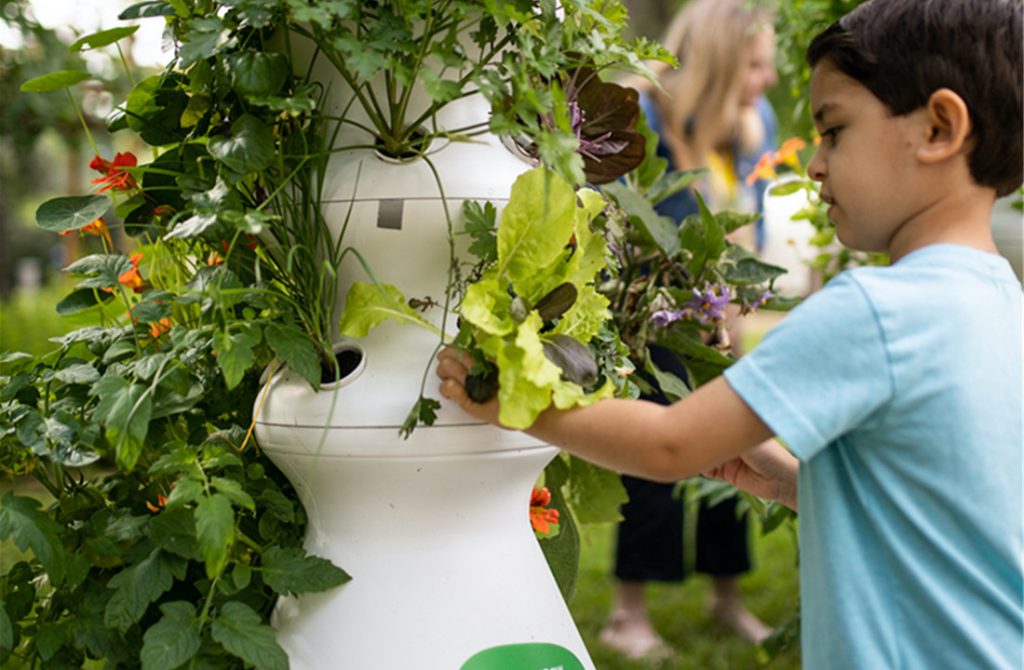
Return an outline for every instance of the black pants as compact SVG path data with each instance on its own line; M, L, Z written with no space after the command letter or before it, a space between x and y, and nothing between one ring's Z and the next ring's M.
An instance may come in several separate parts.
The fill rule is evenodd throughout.
M620 581L680 581L686 577L684 554L684 501L673 496L674 484L659 483L623 475L622 479L630 498L621 510L623 518L618 527L614 574ZM696 527L696 550L695 571L716 576L735 576L749 571L751 567L748 546L748 517L736 515L737 498L730 498L708 508L703 501L699 504ZM656 365L686 380L687 372L677 359L664 348L653 346L650 351ZM669 404L670 400L659 392L644 398L663 404Z
M648 481L624 475L622 480L629 494L629 501L622 508L623 519L618 526L614 574L620 581L682 581L687 574L684 557L684 501L672 496L675 485ZM748 543L748 520L746 515L736 518L736 498L730 498L712 507L700 504L697 518L695 571L716 576L736 576L751 570Z

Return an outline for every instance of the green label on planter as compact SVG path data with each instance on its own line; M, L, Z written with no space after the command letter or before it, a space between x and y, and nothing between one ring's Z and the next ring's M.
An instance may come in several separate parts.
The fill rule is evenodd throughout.
M563 647L548 643L526 643L499 646L482 651L476 654L463 664L460 670L584 670L584 666L574 654Z

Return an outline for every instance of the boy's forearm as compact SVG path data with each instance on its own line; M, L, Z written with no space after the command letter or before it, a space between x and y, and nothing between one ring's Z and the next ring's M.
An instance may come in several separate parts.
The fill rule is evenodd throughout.
M731 389L723 378L719 378L703 387L684 400L668 406L645 401L609 399L588 407L544 412L527 432L547 442L613 470L660 481L674 481L691 476L741 454L772 436L771 432Z

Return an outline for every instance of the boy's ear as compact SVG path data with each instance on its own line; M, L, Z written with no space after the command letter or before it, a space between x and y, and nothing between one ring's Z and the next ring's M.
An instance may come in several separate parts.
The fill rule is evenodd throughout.
M927 135L919 146L917 154L919 160L926 163L936 163L955 155L966 148L971 129L970 116L965 102L957 93L947 88L941 88L932 93L925 106Z

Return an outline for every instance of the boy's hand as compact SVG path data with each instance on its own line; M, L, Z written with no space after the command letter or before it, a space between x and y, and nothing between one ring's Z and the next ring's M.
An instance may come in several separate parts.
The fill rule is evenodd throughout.
M472 401L467 394L465 387L466 379L473 362L472 358L467 352L460 352L450 347L446 347L437 354L438 364L435 372L441 380L440 391L442 396L457 403L459 407L474 417L496 425L500 425L498 421L499 408L497 398L493 397L485 403L477 403Z
M742 490L762 498L777 501L797 511L797 483L798 461L780 444L774 440L769 440L746 452L703 473L704 475L730 483Z

